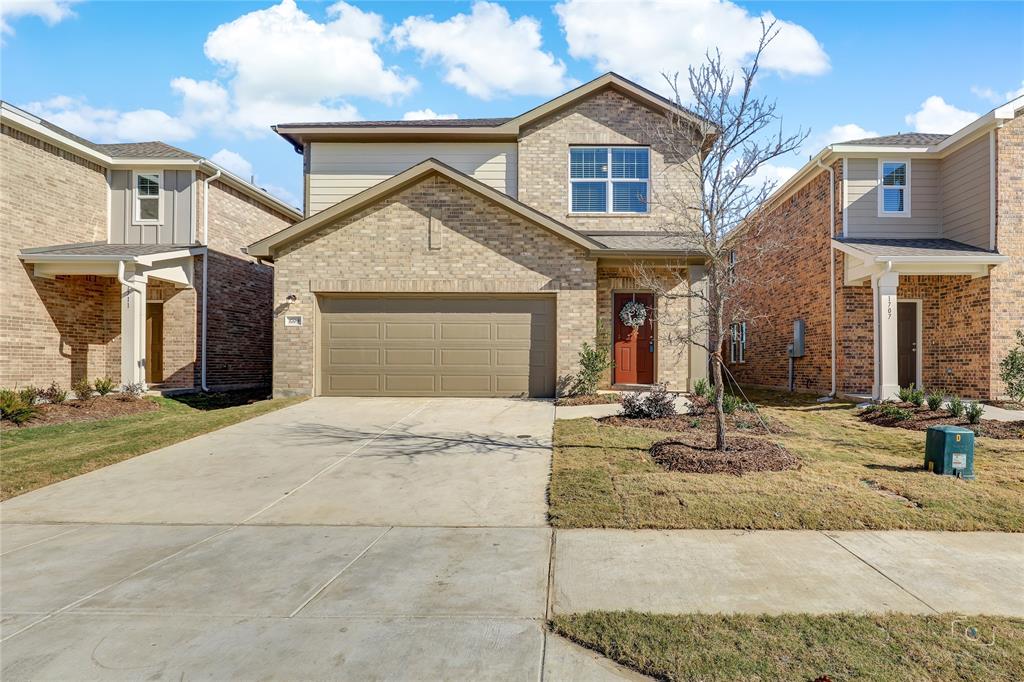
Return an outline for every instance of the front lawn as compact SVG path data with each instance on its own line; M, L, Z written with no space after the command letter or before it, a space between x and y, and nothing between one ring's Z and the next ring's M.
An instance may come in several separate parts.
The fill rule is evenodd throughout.
M833 682L848 680L872 680L878 682L902 682L906 680L957 680L1016 681L1024 667L1024 620L989 616L962 617L951 614L932 616L888 614L880 615L802 615L761 616L743 615L660 615L630 612L594 612L556 616L552 624L554 631L627 666L660 679L713 681L762 680L814 680L825 676ZM976 638L964 633L970 627L976 628Z
M294 404L303 399L253 400L253 392L232 392L216 394L183 396L175 399L158 397L142 398L156 403L159 407L153 411L107 419L3 430L2 436L2 475L0 479L0 499L5 499L211 431Z
M895 529L1024 531L1024 441L976 439L975 481L967 482L933 474L922 469L924 433L875 426L858 421L856 407L849 402L816 403L813 396L762 393L752 396L765 414L786 424L788 432L775 436L743 435L749 438L773 438L802 460L798 470L747 473L743 475L669 472L654 462L647 451L654 442L680 434L602 424L592 419L560 420L555 423L553 471L550 492L550 517L554 527L800 529Z

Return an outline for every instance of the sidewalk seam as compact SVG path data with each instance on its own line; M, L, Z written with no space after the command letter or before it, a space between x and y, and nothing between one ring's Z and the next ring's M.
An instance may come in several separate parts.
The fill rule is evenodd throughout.
M836 538L824 531L817 531L834 543L897 587L904 592L925 606L935 614L941 613L927 602L915 594L891 577L843 544Z

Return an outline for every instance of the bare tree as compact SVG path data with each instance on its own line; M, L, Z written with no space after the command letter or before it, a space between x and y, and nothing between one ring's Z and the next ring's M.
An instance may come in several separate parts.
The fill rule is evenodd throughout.
M659 300L686 299L698 310L698 323L677 324L668 319L669 343L698 345L708 351L715 391L716 449L726 448L722 346L733 323L755 319L760 314L744 305L735 294L751 282L743 273L755 261L781 246L781 238L763 204L776 185L772 180L754 181L759 169L768 162L797 150L808 136L802 129L791 135L784 135L775 102L753 94L763 52L779 34L774 22L762 23L762 34L751 60L737 73L722 61L720 52L708 53L704 64L689 68L688 93L680 87L679 74L664 74L679 110L645 131L669 164L682 169L694 182L670 184L649 198L650 203L662 208L663 221L659 226L675 248L686 249L704 261L707 277L702 287L692 287L666 278L666 270L639 261L632 265L638 283L655 292ZM756 238L744 241L755 246L744 251L742 264L731 262L732 233L739 229ZM702 121L697 125L686 109Z

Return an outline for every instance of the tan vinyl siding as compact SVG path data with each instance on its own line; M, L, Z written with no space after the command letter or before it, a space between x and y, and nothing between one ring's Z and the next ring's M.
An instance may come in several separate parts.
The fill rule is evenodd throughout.
M943 237L986 249L990 247L990 220L991 166L989 137L987 135L943 158L941 170Z
M848 176L847 199L847 228L849 237L884 238L934 238L940 236L941 206L939 164L938 160L917 158L911 160L910 181L910 217L879 216L878 193L878 158L850 158L847 162ZM896 155L885 160L904 160Z
M310 144L308 201L307 214L312 215L399 173L429 158L434 158L512 197L517 197L516 143L321 143Z
M158 225L149 224L141 225L135 223L132 190L132 170L112 170L110 174L110 242L129 244L188 244L194 241L193 222L195 218L193 207L193 170L163 170L162 181L163 222Z

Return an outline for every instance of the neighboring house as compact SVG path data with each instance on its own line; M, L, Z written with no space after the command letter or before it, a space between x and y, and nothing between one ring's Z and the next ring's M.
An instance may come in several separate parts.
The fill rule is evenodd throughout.
M0 309L0 385L7 387L59 383L66 387L75 380L109 377L120 383L145 383L158 388L234 387L270 384L273 269L244 254L243 246L302 219L296 210L197 155L161 143L95 144L8 104L2 102L0 146L0 270L4 294Z
M996 398L1006 392L998 375L999 361L1014 344L1014 331L1024 326L1024 96L992 111L952 135L904 134L839 143L826 147L774 193L766 205L773 233L757 240L740 229L735 237L736 273L741 283L740 300L761 310L758 317L735 325L726 353L731 371L741 383L783 388L790 383L788 346L793 340L795 320L805 321L805 355L794 358L792 384L796 389L890 398L909 385L976 398ZM785 248L744 262L744 256L764 250L776 236L784 234Z
M304 156L306 220L249 246L249 254L275 263L275 304L281 308L274 329L274 395L365 395L554 396L559 380L578 371L578 355L584 342L607 344L617 361L604 385L631 386L666 382L670 389L684 391L706 373L706 355L700 347L672 342L680 328L664 328L652 314L636 332L618 318L623 304L635 300L684 326L694 322L686 300L655 301L650 292L639 290L630 266L642 260L683 290L703 280L702 261L669 240L662 229L670 217L652 197L698 192L694 176L682 167L688 159L667 158L648 133L671 115L693 121L693 159L708 131L706 123L663 98L611 73L514 118L285 124L274 128Z

